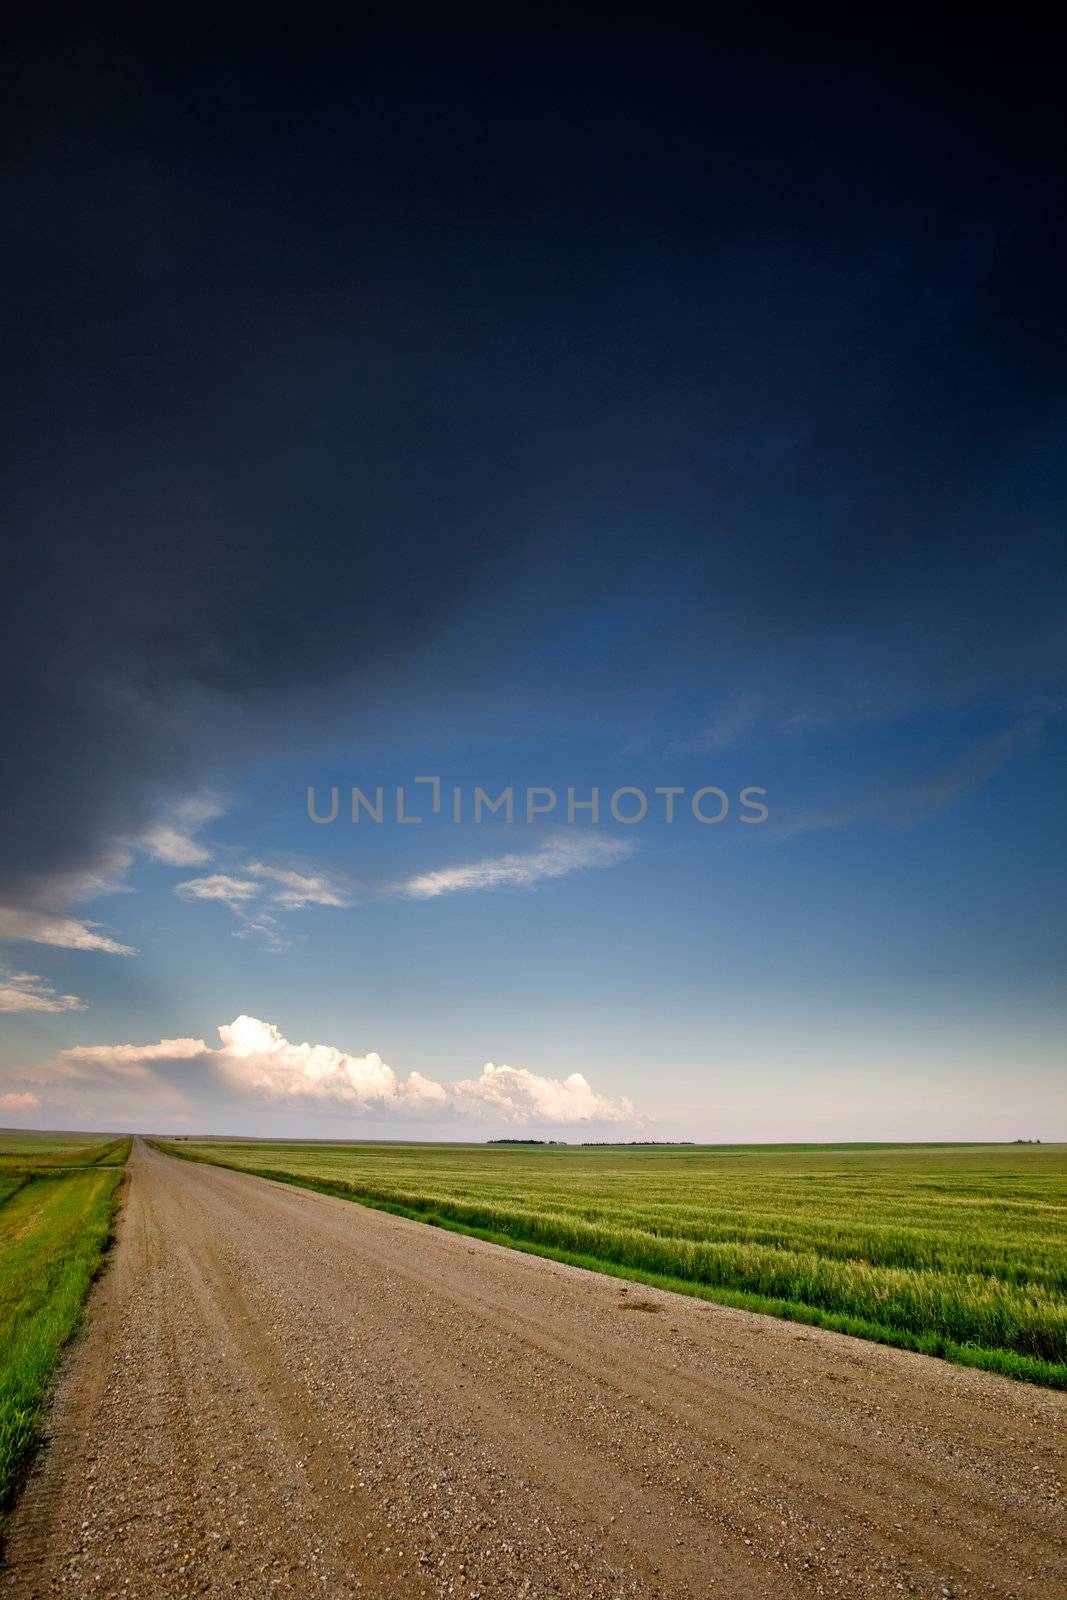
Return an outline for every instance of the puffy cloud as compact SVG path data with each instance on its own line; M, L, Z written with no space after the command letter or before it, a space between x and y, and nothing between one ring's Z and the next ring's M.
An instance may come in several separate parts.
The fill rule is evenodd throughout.
M27 1012L61 1012L86 1009L85 1004L78 996L57 993L53 985L33 974L0 967L0 1013Z
M642 1122L630 1101L598 1095L580 1072L558 1079L507 1066L486 1065L479 1077L448 1084L428 1078L415 1070L403 1079L374 1051L358 1056L332 1045L289 1042L275 1025L247 1014L219 1027L220 1048L212 1049L202 1039L178 1038L145 1045L130 1044L78 1046L62 1051L56 1069L60 1078L116 1078L150 1080L156 1073L194 1062L210 1067L220 1085L227 1085L244 1096L275 1102L331 1103L357 1111L417 1117L472 1117L484 1122L565 1124Z
M610 866L632 855L634 846L630 841L602 837L588 832L555 836L533 852L509 854L464 865L439 869L414 876L397 886L397 892L415 899L427 899L450 893L483 891L506 887L530 887L544 879L557 878L584 868Z
M487 1063L478 1079L461 1081L452 1086L452 1097L461 1108L490 1113L510 1122L542 1121L553 1125L589 1122L634 1122L639 1120L632 1102L628 1098L612 1099L595 1093L583 1074L575 1072L563 1079L537 1075L527 1070Z
M403 1084L376 1052L356 1057L333 1046L289 1043L274 1025L244 1014L218 1030L223 1044L217 1058L221 1071L235 1084L275 1098L302 1096L349 1101L362 1106L396 1107L443 1104L446 1098L443 1088L415 1073Z

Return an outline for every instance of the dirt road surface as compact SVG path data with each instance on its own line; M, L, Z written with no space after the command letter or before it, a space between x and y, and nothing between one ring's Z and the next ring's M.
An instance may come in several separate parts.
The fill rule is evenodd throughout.
M833 1335L627 1284L289 1187L164 1156L137 1142L116 1246L57 1391L46 1446L10 1524L0 1594L90 1596L408 1597L683 1597L1056 1596L1067 1594L1062 1491L1067 1397Z

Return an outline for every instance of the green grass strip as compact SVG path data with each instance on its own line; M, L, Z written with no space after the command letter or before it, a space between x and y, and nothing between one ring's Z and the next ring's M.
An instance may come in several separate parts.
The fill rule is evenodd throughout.
M89 1165L100 1166L115 1166L124 1167L128 1159L132 1146L132 1136L124 1139L118 1139L104 1146L97 1155L93 1156Z
M30 1181L32 1174L28 1172L9 1172L0 1177L0 1208L8 1203L13 1196Z
M115 1200L123 1175L121 1167L105 1166L31 1175L0 1209L0 1513L10 1507L37 1439L42 1409L55 1362L79 1323L83 1305L110 1241Z

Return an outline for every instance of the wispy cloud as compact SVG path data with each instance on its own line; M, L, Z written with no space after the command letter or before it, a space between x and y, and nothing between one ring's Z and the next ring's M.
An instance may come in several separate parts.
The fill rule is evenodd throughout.
M233 910L245 902L256 898L261 892L261 886L256 882L225 874L213 874L208 876L187 880L175 886L174 892L179 898L189 901L197 900L221 902Z
M116 844L101 853L97 861L72 872L56 873L39 877L33 904L0 904L0 942L25 942L65 949L132 956L135 949L111 936L98 922L72 914L70 907L103 895L132 892L123 879L134 858L131 843L163 863L176 866L198 865L211 859L211 852L193 837L197 830L223 812L215 800L191 799L175 804L167 814L130 843ZM59 1010L77 1007L43 1003L16 1009Z
M241 925L232 932L235 939L255 942L267 950L276 953L289 948L294 941L286 936L277 917L261 908L248 912L237 906L234 910Z
M237 939L254 941L267 950L278 952L288 948L290 942L283 936L276 918L258 903L263 890L261 882L225 874L214 874L206 877L184 881L175 887L174 893L183 900L216 902L226 906L240 924L232 934Z
M30 942L58 948L103 952L128 956L135 954L133 947L120 943L100 930L100 924L29 907L0 907L0 942Z
M684 754L718 753L734 745L742 736L751 730L766 708L762 697L747 692L737 697L714 714L696 734L668 741L668 751Z
M174 892L182 900L215 902L224 905L239 922L234 938L256 941L271 951L285 950L292 941L286 936L283 915L313 907L348 908L354 899L349 884L316 867L280 866L253 859L235 873L215 873L177 883ZM612 865L633 855L634 845L628 840L579 833L555 835L533 851L503 855L457 866L434 869L363 893L425 901L448 894L480 892L509 887L531 888L543 880L558 878L579 870Z
M38 876L33 902L9 901L0 904L0 942L25 942L66 949L101 952L129 956L136 953L133 948L111 937L98 923L73 914L70 907L102 895L130 892L122 880L133 859L128 849L116 847L101 853L93 863L77 869Z
M521 854L515 853L415 875L393 887L395 892L412 899L428 899L451 893L478 892L508 887L531 887L542 880L556 878L586 868L610 866L631 856L635 850L631 841L578 833L574 835L557 835L534 851Z
M339 884L323 873L310 873L271 866L254 860L244 869L248 874L265 882L267 895L272 902L286 909L301 909L309 905L319 905L333 907L346 907L351 902Z
M978 791L1011 761L1039 747L1047 719L1037 716L1025 718L993 736L971 744L952 759L920 777L903 781L899 779L862 793L843 797L838 803L802 809L784 817L780 833L785 838L866 822L905 827L912 826L943 812L965 795Z
M214 857L210 848L195 837L199 830L223 814L223 808L217 801L201 798L184 800L172 807L169 813L146 830L139 841L142 847L155 859L167 865L182 867L203 865Z
M55 987L39 976L23 971L17 971L0 966L0 1013L33 1012L66 1012L86 1009L85 1002L75 995L57 993Z
M219 873L184 881L175 886L175 894L187 901L213 901L225 905L241 924L234 932L234 938L256 941L269 951L285 950L291 942L284 934L279 916L273 912L293 912L315 906L343 908L351 903L344 886L324 872L275 866L254 860L241 869L245 876Z
M71 1047L60 1052L59 1059L62 1076L85 1078L102 1072L124 1077L147 1077L155 1063L190 1060L212 1052L202 1039L178 1038L147 1045L121 1044Z

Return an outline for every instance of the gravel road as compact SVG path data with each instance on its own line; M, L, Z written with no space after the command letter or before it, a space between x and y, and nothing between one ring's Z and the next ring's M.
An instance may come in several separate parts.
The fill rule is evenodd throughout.
M136 1142L117 1242L57 1391L46 1446L10 1523L1 1592L21 1596L397 1597L708 1597L1057 1596L1067 1594L1067 1538L1061 1497L1067 1397L879 1347L591 1274L290 1187L166 1157Z

